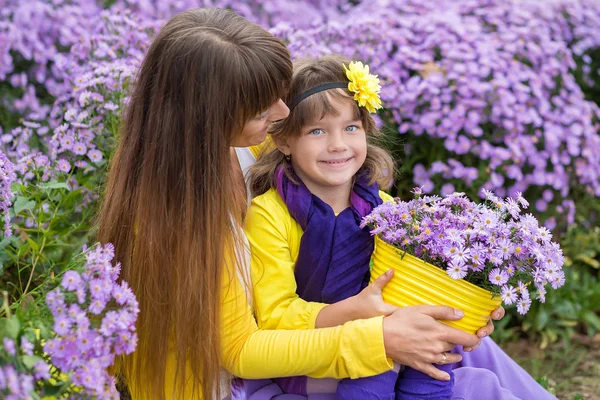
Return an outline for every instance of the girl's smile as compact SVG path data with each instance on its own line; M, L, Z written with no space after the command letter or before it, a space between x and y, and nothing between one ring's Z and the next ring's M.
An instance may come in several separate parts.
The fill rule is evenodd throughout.
M350 161L354 159L356 157L352 156L354 157L340 158L342 159L325 160L319 161L321 163L330 168L344 168L350 164Z

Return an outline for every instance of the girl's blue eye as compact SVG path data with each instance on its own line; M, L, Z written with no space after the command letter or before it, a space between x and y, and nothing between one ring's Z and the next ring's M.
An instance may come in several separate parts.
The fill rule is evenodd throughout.
M359 129L358 128L356 125L351 125L346 128L346 131L353 132Z
M308 133L311 135L319 135L323 133L323 130L321 129L315 129L311 131Z

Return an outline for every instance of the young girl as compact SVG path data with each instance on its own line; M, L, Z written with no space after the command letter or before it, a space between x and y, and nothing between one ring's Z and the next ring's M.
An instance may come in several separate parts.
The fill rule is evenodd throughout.
M393 161L387 152L372 143L378 132L369 112L380 106L377 81L362 64L352 63L338 56L329 56L318 60L306 60L296 64L291 91L299 94L289 103L290 115L287 120L272 124L271 131L276 147L259 159L250 173L252 194L259 196L254 200L249 212L248 236L255 255L251 270L259 327L267 329L291 329L334 326L357 318L361 308L360 299L356 295L367 286L369 278L369 261L375 244L368 230L359 228L360 220L388 196L378 190L390 186L394 169ZM379 376L352 381L344 380L337 385L337 397L343 399L394 399L397 371L390 371ZM307 380L302 378L279 379L280 385L288 392L304 395ZM282 267L277 255L290 251L293 268ZM253 218L271 219L269 225L261 223ZM450 398L452 381L448 381L448 396L439 398ZM270 234L263 231L268 227L274 229ZM328 309L319 303L333 304Z
M303 60L296 63L290 93L285 100L290 109L289 118L272 124L270 131L275 145L263 152L249 172L250 186L254 199L247 215L246 230L252 252L251 273L254 290L254 303L259 327L266 329L307 329L331 326L365 316L360 305L365 300L356 295L368 284L370 258L374 244L368 230L359 229L360 220L384 200L391 198L377 188L389 186L393 175L393 161L386 152L371 142L379 136L370 113L380 106L377 79L369 73L368 68L338 56L328 56L317 60ZM410 369L400 374L397 369L373 377L338 381L313 380L305 377L278 379L277 383L285 393L309 396L314 393L336 392L335 398L343 399L451 399L454 380L436 381L417 371ZM460 395L469 395L477 383L488 385L490 399L516 399L515 395L498 384L498 377L491 372L465 367L470 371L461 375ZM525 387L522 393L535 393L537 398L553 398L507 357L502 359L507 371L524 376L518 379ZM440 351L442 358L433 362L448 364L459 361L461 356ZM389 313L391 309L370 307L371 312ZM446 370L453 376L447 364Z

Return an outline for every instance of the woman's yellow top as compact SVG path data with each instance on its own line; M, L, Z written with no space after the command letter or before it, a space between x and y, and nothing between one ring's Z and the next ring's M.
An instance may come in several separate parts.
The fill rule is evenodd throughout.
M354 378L376 375L391 369L393 364L386 358L383 340L382 317L349 322L342 326L332 328L309 330L259 330L246 295L245 287L237 275L227 274L221 294L222 299L221 346L222 367L235 376L252 379L305 375L317 378L326 377L340 379L349 377ZM171 358L167 361L165 390L169 391L173 386L175 371L175 359ZM129 388L134 400L141 399L138 383L129 381ZM189 390L184 398L195 398ZM298 328L306 329L307 325ZM322 306L315 306L315 310Z
M246 218L246 234L250 243L251 255L251 277L253 288L256 317L260 329L314 329L317 315L326 304L305 301L298 296L294 272L303 230L290 214L284 202L275 189L271 190L253 199ZM382 333L378 332L363 342L357 340L365 337L364 333L357 337L356 343L364 343L372 354L380 354L383 347ZM381 198L385 200L392 199L386 193L380 192Z
M317 378L356 378L380 374L392 368L392 362L386 356L383 341L383 324L382 317L349 322L342 326L324 329L306 330L309 327L314 327L314 320L298 328L303 330L259 330L246 294L246 289L237 275L227 273L221 293L222 299L221 348L222 367L235 376L252 379L305 375ZM176 365L174 357L170 357L167 362L165 387L168 392L173 386ZM129 382L129 389L134 400L140 399L138 382ZM262 145L249 148L254 156L273 142L267 139ZM325 305L309 306L311 316ZM184 398L195 398L188 388Z

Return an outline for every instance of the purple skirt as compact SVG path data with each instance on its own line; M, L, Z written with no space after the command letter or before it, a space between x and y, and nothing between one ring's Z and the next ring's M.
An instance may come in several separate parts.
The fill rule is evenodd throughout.
M475 351L467 353L457 350L452 351L463 355L463 360L455 365L453 369L455 380L453 400L479 400L483 399L496 400L553 400L557 399L541 386L522 368L513 360L490 338L485 338ZM232 400L335 400L335 393L312 393L307 396L309 397L283 393L280 387L270 379L256 380L247 380L236 378L231 386Z

